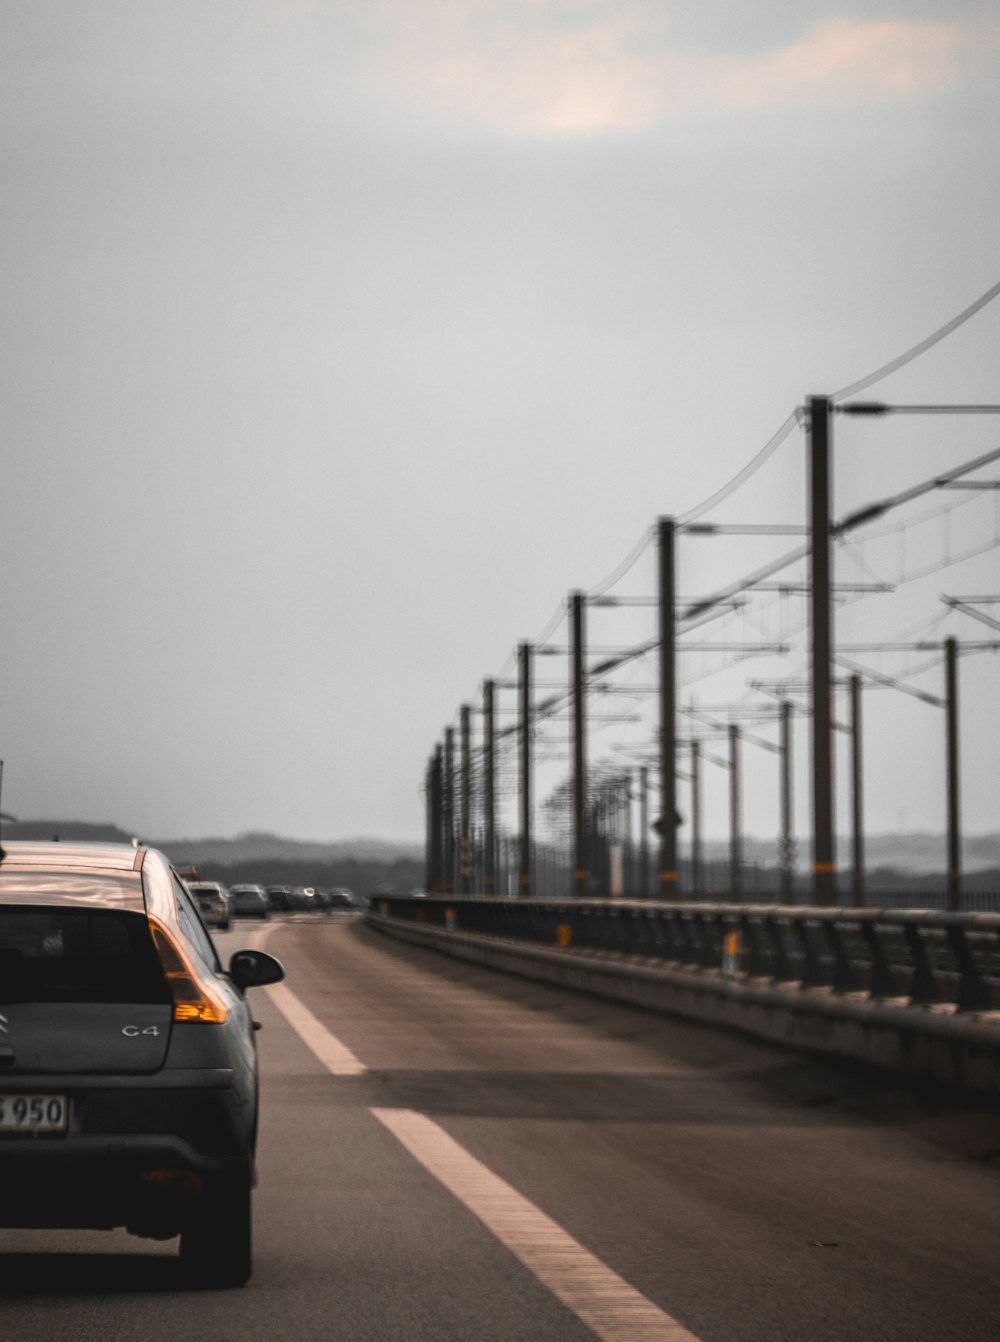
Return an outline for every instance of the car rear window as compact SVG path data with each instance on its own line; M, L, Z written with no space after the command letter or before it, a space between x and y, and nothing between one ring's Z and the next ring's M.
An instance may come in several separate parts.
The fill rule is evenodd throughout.
M171 999L144 914L128 911L58 907L35 908L0 904L0 1002L168 1003Z

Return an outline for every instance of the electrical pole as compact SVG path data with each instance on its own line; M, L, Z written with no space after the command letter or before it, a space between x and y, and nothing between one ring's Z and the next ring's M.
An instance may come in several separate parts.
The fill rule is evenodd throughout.
M622 800L623 822L622 848L623 893L626 898L635 898L635 859L633 838L634 834L634 803L636 799L632 785L632 777L630 771L622 775Z
M577 899L586 897L589 877L588 858L586 847L586 757L584 663L585 659L584 638L584 595L580 592L573 592L570 598L573 757L573 798L574 870L572 893Z
M960 908L961 880L961 867L959 777L957 641L953 636L945 640L946 694L947 808L948 838L948 911L958 912Z
M460 847L459 862L460 892L464 895L470 894L472 869L471 834L471 768L470 705L462 704L460 713L461 775Z
M809 423L810 577L813 823L813 857L814 897L816 905L833 905L836 901L836 871L833 802L832 713L831 660L832 646L830 535L830 437L831 407L827 397L813 396L808 400Z
M425 888L433 894L439 890L442 860L441 771L442 773L441 746L437 744L428 764L427 777L427 826Z
M455 858L454 807L454 729L449 725L445 730L445 740L442 797L443 843L443 858L442 889L445 894L454 893Z
M519 645L520 753L520 835L519 896L528 898L531 894L532 862L532 843L531 824L532 810L531 787L532 778L531 737L531 644L524 642Z
M699 895L703 881L702 840L701 833L701 755L700 742L692 739L690 760L691 774L691 892L695 897Z
M781 702L781 886L783 903L794 903L793 826L792 801L792 752L791 728L792 706L790 700Z
M495 685L493 679L487 679L483 685L484 715L484 737L483 756L484 778L484 886L486 896L494 896L496 892L496 830L495 799Z
M740 734L738 725L732 722L728 729L730 752L730 877L731 895L735 902L742 898L742 854L740 764Z
M851 722L852 804L852 827L853 849L852 877L853 903L856 908L863 907L865 901L864 884L863 787L862 760L862 728L861 703L862 677L853 673L850 679Z
M675 589L675 525L672 517L660 517L658 527L659 555L659 672L661 836L660 849L659 896L663 899L675 899L677 895L678 854L676 792L676 612Z
M650 894L650 873L648 836L649 816L649 800L648 769L642 765L639 770L640 832L640 898L648 898Z

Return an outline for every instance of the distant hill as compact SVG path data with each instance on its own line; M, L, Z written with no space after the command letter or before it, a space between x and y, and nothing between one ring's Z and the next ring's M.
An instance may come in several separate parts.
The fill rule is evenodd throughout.
M886 869L909 875L941 874L947 867L946 839L944 835L924 832L897 834L874 834L866 836L864 842L865 864L869 870ZM963 836L962 859L963 871L970 872L1000 869L1000 833ZM745 861L771 865L777 863L777 838L766 840L749 837L743 840L743 853ZM704 846L707 860L724 861L729 853L726 841L708 841ZM851 863L851 838L842 834L838 840L839 867L846 869ZM808 840L799 839L799 868L804 869L809 859ZM688 837L682 829L682 845Z
M66 841L131 842L134 833L122 829L112 823L93 823L57 820L9 821L3 821L2 837L8 839L38 840L43 841L58 839Z
M258 862L309 863L328 865L350 859L362 862L389 864L398 860L423 860L422 844L408 844L370 838L363 838L325 843L288 839L272 834L255 832L241 835L233 839L210 838L200 839L148 839L149 844L165 852L176 865L204 867L209 865L232 867Z
M247 833L232 839L158 839L139 834L143 842L164 852L177 868L196 868L203 879L215 879L231 885L240 882L325 886L345 886L363 894L382 887L403 891L424 884L424 846L367 838L324 843L294 840L267 833ZM4 822L3 838L130 842L134 835L113 824L42 820L22 822Z
M66 840L129 842L136 836L149 846L160 849L177 865L194 866L213 864L230 866L262 860L272 861L329 863L349 859L368 862L390 863L398 860L423 859L423 845L368 838L329 842L295 840L264 832L249 832L233 838L161 839L125 830L114 824L56 820L4 821L1 835L9 839Z
M265 832L248 832L232 838L157 838L141 834L136 837L165 852L177 866L250 870L254 865L333 868L350 861L368 869L423 863L423 843L393 841L368 837L327 842L291 839ZM943 834L918 833L874 834L865 838L865 860L868 871L892 871L915 877L943 873L946 866L946 846ZM113 823L95 823L60 820L3 822L2 834L5 838L83 840L130 842L134 834ZM1000 869L1000 832L964 836L963 841L963 871L971 873ZM771 867L777 860L777 840L746 836L742 844L745 861ZM729 857L726 840L707 840L704 845L705 860L725 862ZM850 839L842 835L838 842L840 864L845 870L850 861ZM799 841L798 867L803 871L808 863L808 841ZM690 838L685 828L681 830L682 846Z

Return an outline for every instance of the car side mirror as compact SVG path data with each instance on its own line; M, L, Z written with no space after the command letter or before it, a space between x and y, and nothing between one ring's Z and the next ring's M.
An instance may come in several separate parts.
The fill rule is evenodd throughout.
M235 952L230 960L228 971L230 978L242 991L249 987L262 986L279 982L285 978L284 968L276 958L262 951L256 950L244 950Z

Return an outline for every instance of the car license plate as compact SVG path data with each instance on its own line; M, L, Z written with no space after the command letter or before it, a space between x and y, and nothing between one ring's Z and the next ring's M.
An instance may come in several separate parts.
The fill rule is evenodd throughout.
M0 1134L61 1132L67 1129L67 1104L65 1096L47 1095L25 1095L5 1094L0 1096Z

